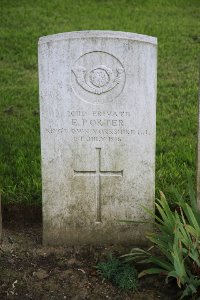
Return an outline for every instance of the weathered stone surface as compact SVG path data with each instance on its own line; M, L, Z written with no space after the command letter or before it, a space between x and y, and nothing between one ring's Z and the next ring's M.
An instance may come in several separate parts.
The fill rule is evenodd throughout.
M40 38L39 43L39 71L40 93L42 166L43 194L43 236L45 244L73 244L123 242L134 243L143 243L145 230L150 227L140 224L122 223L118 220L126 220L143 221L149 218L140 205L146 205L150 210L154 208L155 141L156 127L156 101L157 43L156 38L131 33L104 31L89 31L87 32L75 32L59 34Z

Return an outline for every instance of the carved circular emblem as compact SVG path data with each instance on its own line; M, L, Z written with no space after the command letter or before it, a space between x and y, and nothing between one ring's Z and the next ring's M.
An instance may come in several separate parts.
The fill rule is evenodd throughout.
M110 77L105 67L104 66L100 66L90 72L90 82L97 87L102 87L106 85L110 80Z
M84 54L78 58L74 65L72 69L71 76L72 87L76 95L82 100L89 103L96 104L101 104L113 101L122 92L125 82L125 71L121 63L117 58L110 54L105 52L95 51Z

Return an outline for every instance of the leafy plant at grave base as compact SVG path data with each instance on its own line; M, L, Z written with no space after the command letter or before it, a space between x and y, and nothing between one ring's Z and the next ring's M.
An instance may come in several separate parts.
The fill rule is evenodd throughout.
M141 263L154 265L156 267L150 267L142 271L138 276L139 278L145 275L152 274L159 274L166 275L166 282L171 277L176 279L177 284L179 288L183 288L180 299L182 299L187 296L191 296L195 297L200 289L200 212L198 211L194 192L190 187L190 201L191 205L185 203L178 193L176 193L177 199L177 209L174 211L171 210L167 201L163 193L161 191L161 199L157 201L156 206L159 213L159 217L144 207L145 210L156 219L155 225L159 232L149 233L146 237L155 245L147 251L137 248L132 249L131 252L125 255L127 261L133 261ZM152 248L155 248L161 252L160 256L152 253Z
M106 262L100 262L96 267L98 271L99 274L105 279L112 282L112 283L120 288L120 289L125 290L136 290L138 286L138 275L136 269L129 263L125 263L116 258L112 257L112 255L111 254Z

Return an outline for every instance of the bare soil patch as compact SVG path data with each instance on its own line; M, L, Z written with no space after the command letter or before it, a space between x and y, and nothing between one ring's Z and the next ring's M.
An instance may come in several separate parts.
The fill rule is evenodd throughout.
M40 299L44 300L48 299L127 299L137 300L156 299L168 300L177 299L177 290L174 289L174 285L170 286L165 284L164 278L155 276L145 278L140 281L140 285L137 292L125 292L120 290L116 287L102 279L96 271L95 266L98 262L106 259L108 253L112 252L117 255L127 252L127 248L115 245L93 247L95 246L67 247L46 247L42 246L42 228L41 224L22 224L18 223L4 224L3 239L0 249L0 299L33 299L35 300Z

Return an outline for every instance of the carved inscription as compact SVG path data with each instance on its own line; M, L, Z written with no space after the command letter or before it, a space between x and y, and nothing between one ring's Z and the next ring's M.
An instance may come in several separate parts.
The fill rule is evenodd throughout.
M151 134L148 128L132 128L128 127L129 120L131 116L130 112L122 111L103 111L95 110L90 112L84 111L67 111L67 117L70 123L68 128L50 128L46 129L48 133L63 134L71 134L74 142L116 142L118 143L123 142L123 137L132 136L148 136Z
M117 171L102 171L101 168L101 148L96 148L96 170L87 171L83 170L82 171L74 170L74 177L77 176L95 176L96 178L96 215L96 223L100 223L102 221L101 212L101 177L104 176L118 176L122 177L123 175L123 170Z
M71 81L74 92L80 99L86 102L93 104L101 104L113 101L122 92L125 82L125 70L122 64L116 57L111 54L105 52L99 51L95 51L86 53L77 59L72 67L71 72Z

